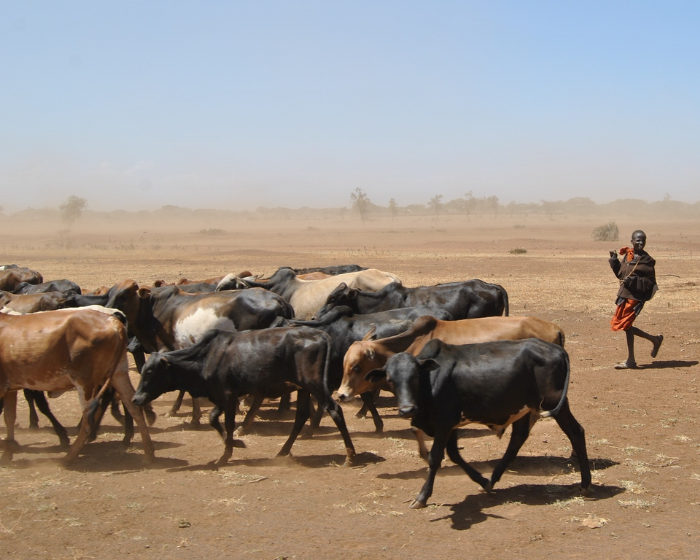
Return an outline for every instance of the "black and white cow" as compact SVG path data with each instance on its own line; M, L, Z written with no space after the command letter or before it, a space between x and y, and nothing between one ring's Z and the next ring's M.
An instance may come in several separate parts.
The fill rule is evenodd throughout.
M569 439L580 464L582 490L586 493L592 482L586 448L584 430L571 413L567 397L570 369L568 355L560 346L537 339L502 341L456 346L434 339L427 344L417 357L405 352L393 355L382 369L375 369L366 375L375 382L385 378L395 386L401 416L410 418L413 429L420 438L422 432L435 438L428 457L429 471L428 478L410 508L423 508L432 493L435 476L447 451L449 458L487 491L491 490L528 437L532 426L539 418L552 416ZM457 428L470 423L484 424L501 436L509 425L513 425L512 435L505 454L494 470L489 480L464 461L458 451Z

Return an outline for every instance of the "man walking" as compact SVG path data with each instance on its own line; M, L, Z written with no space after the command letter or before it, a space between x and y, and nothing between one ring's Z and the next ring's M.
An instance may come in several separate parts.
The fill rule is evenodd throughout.
M625 330L628 353L626 361L615 365L615 369L633 369L637 367L634 352L634 336L641 337L653 343L651 354L652 359L656 357L663 341L663 335L653 336L632 325L634 321L641 311L645 302L651 300L658 288L655 277L655 261L644 249L646 242L646 234L642 231L637 229L632 235L631 241L632 247L624 247L619 251L623 261L618 260L616 251L610 251L609 263L620 283L616 303L617 307L611 322L612 331Z

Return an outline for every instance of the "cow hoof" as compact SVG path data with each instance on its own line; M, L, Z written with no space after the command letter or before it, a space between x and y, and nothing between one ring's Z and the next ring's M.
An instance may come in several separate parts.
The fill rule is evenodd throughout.
M420 501L416 499L410 504L409 508L412 509L422 509L426 507L426 503Z
M488 493L492 493L493 491L493 484L490 480L486 480L482 485L483 489Z
M9 464L12 460L13 456L13 452L4 452L0 457L0 464Z
M30 423L29 427L29 431L30 430L34 431L39 430L39 426L38 423Z
M70 447L70 440L66 437L65 439L61 439L59 444L61 449L66 449Z
M126 438L122 440L121 443L124 448L128 448L131 447L131 438L127 439Z
M240 440L234 439L232 443L233 447L240 448L246 448L246 445L244 441Z
M588 496L590 495L591 487L589 486L587 487L581 487L581 492L583 496Z
M157 420L157 416L155 412L151 411L145 414L148 426L153 426Z
M239 427L235 429L233 433L234 437L240 437L245 435L245 430L243 427Z

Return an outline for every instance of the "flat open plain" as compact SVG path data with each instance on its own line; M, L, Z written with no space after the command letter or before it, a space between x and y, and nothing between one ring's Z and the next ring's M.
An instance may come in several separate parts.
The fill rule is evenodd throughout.
M232 463L217 470L211 466L224 447L214 429L187 430L187 405L179 417L164 417L175 395L167 395L154 403L159 418L151 430L158 461L145 469L138 434L131 450L121 447L121 427L107 414L102 433L68 471L60 466L58 442L43 416L40 431L29 431L26 406L20 398L17 439L23 447L9 466L0 466L0 553L3 558L257 558L536 558L551 555L567 558L692 558L700 549L700 223L669 220L619 220L621 242L593 242L590 231L608 219L491 217L471 218L449 216L436 221L427 217L371 221L364 225L354 219L319 221L245 222L223 225L226 234L204 236L201 224L141 224L133 227L77 222L70 233L57 233L61 224L23 227L0 222L0 264L15 263L41 271L45 279L71 278L88 291L129 277L149 286L154 280L199 279L246 269L268 275L280 266L305 267L355 263L394 272L409 286L478 278L503 285L510 295L510 315L533 315L563 326L572 363L571 410L585 429L595 488L589 497L581 497L568 441L553 420L540 421L493 493L486 494L447 459L437 477L429 508L417 511L407 509L427 474L406 421L398 417L392 396L383 392L379 405L386 422L384 434L374 434L371 420L354 418L359 404L342 405L358 455L355 466L343 468L344 450L338 432L327 415L314 438L297 440L290 459L274 458L291 429L292 415L279 418L273 406L265 406L245 449L235 449ZM638 371L615 371L613 365L625 358L624 334L609 331L617 284L607 263L608 250L623 246L637 227L647 231L649 253L657 259L659 291L635 323L643 329L666 336L658 358L651 360L648 346L637 342ZM481 426L461 430L462 456L487 474L504 452L510 431L501 441ZM76 426L80 415L76 394L65 394L49 404L65 426ZM508 253L522 246L527 254Z

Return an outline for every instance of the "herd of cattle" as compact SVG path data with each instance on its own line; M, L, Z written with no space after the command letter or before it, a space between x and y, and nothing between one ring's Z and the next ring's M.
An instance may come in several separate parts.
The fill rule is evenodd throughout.
M507 292L499 285L474 280L409 288L394 274L353 265L302 270L282 267L268 279L257 278L247 271L197 282L182 280L173 286L159 280L150 288L129 279L86 295L70 280L43 281L41 273L14 265L0 266L0 406L4 405L7 436L2 461L10 461L19 447L14 439L17 393L22 388L30 406L30 426L38 422L33 403L52 423L63 447L70 447L67 432L50 411L44 392L52 396L76 388L84 412L77 436L63 461L72 462L95 432L109 403L120 417L118 401L124 405L125 444L133 437L135 419L148 461L155 454L147 426L156 419L149 403L167 391L181 391L174 407L179 407L185 392L193 397L193 423L199 423L198 397L206 397L214 404L209 421L226 442L218 465L226 464L236 447L245 447L238 436L251 425L263 399L281 398L281 406L288 405L290 392L296 391L296 414L291 433L278 455L288 455L305 422L311 417L311 434L326 410L342 435L349 464L356 452L340 406L332 396L336 389L340 402L360 396L379 433L384 427L374 402L379 389L396 394L400 416L410 418L421 456L429 463L429 475L411 508L425 507L445 453L485 490L490 490L520 449L537 418L552 416L567 436L580 465L582 490L587 491L591 483L584 432L570 411L567 397L570 369L563 331L555 324L532 317L509 317ZM470 423L484 424L501 436L509 425L514 425L507 450L488 480L463 460L458 451L457 428ZM136 392L129 379L127 352L131 352L142 377ZM251 398L245 421L236 429L236 414L241 397ZM425 446L424 435L435 438L429 452ZM225 414L225 429L218 419Z

